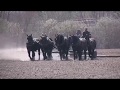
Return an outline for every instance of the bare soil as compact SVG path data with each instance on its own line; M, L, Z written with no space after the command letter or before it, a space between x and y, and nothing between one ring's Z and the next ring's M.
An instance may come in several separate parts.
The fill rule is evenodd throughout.
M25 50L22 50L22 52L18 50L19 51L10 50L12 51L6 52L0 51L0 79L120 79L120 57L112 58L113 57L107 58L101 58L99 57L94 60L86 59L88 60L80 60L82 61L76 60L74 61L72 58L67 61L60 61L59 59L59 55L54 56L58 58L53 58L53 60L45 61L41 59L40 61L36 60L37 61L29 61L29 59ZM109 53L119 53L119 50L113 50ZM103 53L103 51L108 53L107 50L101 50L101 53ZM99 52L100 54L100 49Z
M4 60L0 60L0 78L3 79L90 79L88 78L95 79L115 79L120 78L120 58L101 58L103 59L95 60L91 60L77 61L79 60L71 61L57 61L53 60L49 61L20 61Z

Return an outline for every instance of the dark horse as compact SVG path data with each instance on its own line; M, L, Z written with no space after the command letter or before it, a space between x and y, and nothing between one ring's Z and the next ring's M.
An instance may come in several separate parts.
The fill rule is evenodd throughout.
M78 55L80 61L82 57L82 53L84 50L84 58L86 59L87 43L86 40L83 38L79 38L78 36L74 35L73 34L70 38L71 44L73 51L74 57L74 61L77 57Z
M65 58L67 61L68 57L68 53L70 46L70 41L68 37L64 37L63 35L59 34L57 34L55 38L55 45L56 45L59 52L60 57L60 61L61 60Z
M47 59L52 59L52 51L54 48L54 43L52 39L47 37L48 36L41 36L40 45L41 43L41 49L43 54L43 58L44 60Z
M85 38L86 38L87 42L88 53L90 58L93 59L94 59L94 57L96 46L96 41L93 37L92 39L88 34Z
M35 60L35 51L38 51L39 59L40 61L40 49L41 47L39 43L39 39L35 38L32 37L32 33L31 35L27 35L27 38L28 42L26 44L27 49L29 58L31 59L29 60ZM32 52L32 56L31 58L31 53L29 52Z

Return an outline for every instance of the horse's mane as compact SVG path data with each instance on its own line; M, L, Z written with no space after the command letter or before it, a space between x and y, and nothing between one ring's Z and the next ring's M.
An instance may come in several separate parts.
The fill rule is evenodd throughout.
M78 37L73 35L74 36L71 36L73 44L74 43L78 43L80 41Z
M64 40L64 36L62 35L58 35L56 38L59 43L62 43Z

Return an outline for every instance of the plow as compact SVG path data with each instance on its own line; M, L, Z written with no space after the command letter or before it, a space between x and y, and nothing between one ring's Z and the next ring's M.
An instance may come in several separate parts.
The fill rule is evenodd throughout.
M108 52L103 52L105 51L101 52L102 48L101 50L99 49L100 50L95 50L94 54L94 58L101 57L120 57L120 53L117 49L117 51L109 49L105 49L107 50L103 49ZM73 56L73 51L71 50L69 50L69 55L72 56ZM56 50L53 50L52 54L53 53L60 53ZM88 57L88 53L87 51L87 55ZM82 53L82 55L83 55L83 54Z

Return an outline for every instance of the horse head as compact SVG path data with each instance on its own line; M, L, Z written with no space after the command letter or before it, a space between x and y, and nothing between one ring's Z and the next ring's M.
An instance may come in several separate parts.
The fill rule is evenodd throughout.
M33 42L33 38L32 33L31 35L27 35L27 38L28 42Z
M72 44L76 44L79 40L79 38L77 36L73 35L70 37L70 41Z
M41 37L40 42L41 44L45 44L47 40L47 37L45 36L39 36Z
M64 40L64 36L60 34L57 34L55 38L55 44L57 45L61 44Z

